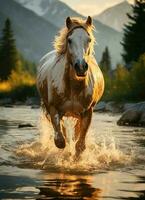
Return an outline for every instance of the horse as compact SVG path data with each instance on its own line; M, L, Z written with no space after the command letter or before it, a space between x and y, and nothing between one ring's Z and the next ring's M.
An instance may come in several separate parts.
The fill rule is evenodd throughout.
M50 116L50 118L54 131L54 140L56 147L61 149L65 148L66 144L66 138L67 134L64 126L63 119L64 116L76 118L76 123L74 128L75 148L75 154L76 158L80 157L80 156L86 147L85 142L86 135L90 125L92 117L93 108L100 99L103 93L104 89L104 80L103 75L98 65L94 56L94 47L95 39L93 33L94 28L92 19L89 15L86 20L78 18L73 18L67 17L64 28L61 29L59 33L55 38L54 43L54 50L46 54L40 61L37 74L37 86L42 102L42 106L48 121Z

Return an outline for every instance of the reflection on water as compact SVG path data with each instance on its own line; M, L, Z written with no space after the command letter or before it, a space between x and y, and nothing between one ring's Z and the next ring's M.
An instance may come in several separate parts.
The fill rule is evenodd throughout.
M6 175L0 175L0 199L23 199L26 195L28 198L32 198L37 197L37 195L39 191L40 190L36 189L36 182L32 179L28 177L22 176L18 177L20 176Z
M4 108L0 107L0 199L52 199L96 199L100 200L105 199L110 200L114 199L137 200L145 200L145 129L129 127L117 127L116 122L119 116L114 116L107 113L99 114L94 114L91 128L87 136L87 149L84 153L81 160L77 163L73 163L74 148L74 144L72 141L72 133L68 133L67 143L67 147L63 152L54 147L52 130L47 127L48 123L41 127L43 133L40 138L37 126L37 121L39 117L39 109L33 110L28 107ZM35 128L30 128L18 129L18 124L23 122L35 124ZM70 131L73 129L68 121L66 124Z
M137 179L136 184L143 184L144 189L140 190L135 190L137 191L131 190L127 190L127 189L123 191L129 193L134 193L135 192L137 196L138 197L125 197L122 199L127 200L145 200L145 186L144 188L145 180L145 176L137 176L138 180ZM127 182L125 183L127 184L131 184L131 182L129 181Z
M62 179L64 178L59 179L55 179L45 180L44 185L37 188L40 190L39 197L36 199L45 199L47 196L47 198L60 199L85 199L89 200L94 199L99 199L99 198L101 195L101 189L92 187L93 186L89 183L88 183L87 179L84 178L80 179L78 178L74 179L74 180L69 177L68 178L70 179Z

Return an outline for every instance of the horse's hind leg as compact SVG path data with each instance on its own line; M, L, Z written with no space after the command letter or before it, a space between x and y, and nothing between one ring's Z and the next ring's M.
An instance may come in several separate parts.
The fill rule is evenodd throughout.
M62 133L61 120L61 118L58 112L55 108L56 107L51 106L50 109L50 114L51 120L55 133L54 141L56 146L59 148L64 148L65 146L65 140Z
M80 121L80 131L78 139L75 147L76 149L76 155L75 153L76 158L79 158L80 154L85 150L85 140L86 134L90 125L92 116L92 108L90 109L84 113L82 115Z

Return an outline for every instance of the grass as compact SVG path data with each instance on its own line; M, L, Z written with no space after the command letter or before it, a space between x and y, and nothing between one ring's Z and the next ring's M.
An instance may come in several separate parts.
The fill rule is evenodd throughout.
M31 97L38 96L36 86L36 78L26 71L18 70L16 71L12 71L12 72L8 80L0 82L0 98L6 98L8 97L13 99L11 100L19 100L23 101L27 99L27 97Z

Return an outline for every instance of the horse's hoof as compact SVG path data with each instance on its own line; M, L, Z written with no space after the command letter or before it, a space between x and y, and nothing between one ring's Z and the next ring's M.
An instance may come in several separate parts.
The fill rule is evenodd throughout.
M60 134L61 135L56 135L58 136L54 138L54 140L56 147L61 149L65 148L65 141L64 137Z

